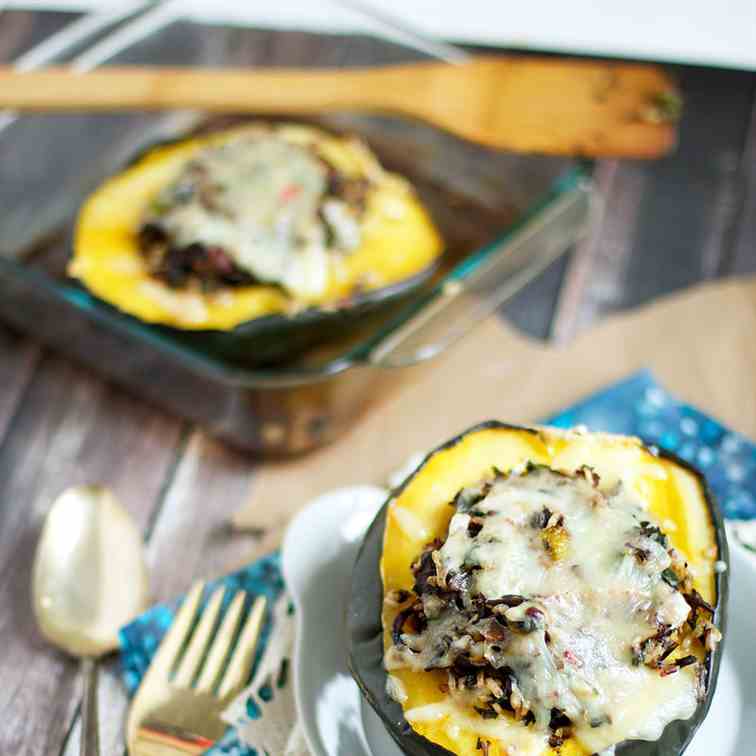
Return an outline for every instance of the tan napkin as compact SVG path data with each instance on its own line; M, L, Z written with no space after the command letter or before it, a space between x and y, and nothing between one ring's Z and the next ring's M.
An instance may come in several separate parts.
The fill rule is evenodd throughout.
M640 368L648 366L667 389L749 437L756 438L756 277L703 285L630 312L614 316L562 347L532 342L498 319L490 319L446 355L423 365L386 374L384 380L396 382L352 429L330 446L296 460L261 466L248 499L234 520L238 526L279 530L293 513L315 495L336 487L361 483L382 483L390 472L403 464L410 456L434 446L478 421L493 419L531 423Z

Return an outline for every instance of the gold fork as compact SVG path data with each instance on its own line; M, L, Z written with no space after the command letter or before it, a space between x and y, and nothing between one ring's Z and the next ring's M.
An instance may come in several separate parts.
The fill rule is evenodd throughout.
M247 594L243 591L237 591L220 623L218 621L226 588L220 587L214 591L204 609L198 613L205 586L201 581L192 587L161 644L139 688L130 710L127 727L127 741L131 756L149 756L160 753L200 753L221 737L227 726L221 719L220 714L243 687L250 673L265 612L265 599L261 596L255 601L241 630L237 633Z

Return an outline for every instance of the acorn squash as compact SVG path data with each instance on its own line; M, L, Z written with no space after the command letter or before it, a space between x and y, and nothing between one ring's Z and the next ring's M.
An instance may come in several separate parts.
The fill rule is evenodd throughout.
M443 754L585 756L617 744L617 754L676 756L684 750L709 708L719 666L727 586L727 548L722 518L702 475L679 459L627 437L543 428L523 428L492 421L476 426L434 450L389 499L370 528L355 564L349 618L350 667L358 684L404 752L417 756ZM649 625L648 637L634 632Z
M80 211L68 272L98 298L145 323L170 329L185 341L256 362L287 356L306 345L350 329L364 316L408 296L429 277L442 250L441 237L409 184L401 177L383 170L372 152L361 141L304 125L256 123L154 146L90 195Z

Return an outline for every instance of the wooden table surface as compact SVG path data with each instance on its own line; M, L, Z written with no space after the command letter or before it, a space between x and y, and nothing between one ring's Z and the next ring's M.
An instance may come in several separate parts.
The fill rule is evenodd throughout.
M135 516L144 531L155 599L167 599L184 590L196 576L213 577L238 567L259 553L264 536L231 533L227 522L254 484L255 463L209 438L199 429L165 414L23 336L0 326L0 607L0 754L38 756L78 753L81 691L75 663L50 648L36 631L29 600L30 566L40 524L54 497L69 483L107 481ZM756 271L756 76L745 72L676 67L687 105L676 154L654 163L600 161L595 176L606 201L606 214L595 236L557 264L507 306L505 315L532 336L562 341L608 314L705 280ZM102 754L123 754L122 727L126 703L112 660L101 677L100 696ZM0 60L9 60L28 44L31 25L23 14L0 14Z

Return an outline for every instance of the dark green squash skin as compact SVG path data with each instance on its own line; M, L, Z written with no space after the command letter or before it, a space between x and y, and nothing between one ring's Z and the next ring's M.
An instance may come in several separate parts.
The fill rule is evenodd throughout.
M188 347L246 367L261 367L284 363L294 359L310 348L334 339L344 339L374 322L379 322L396 308L408 304L439 269L441 255L427 267L405 279L379 289L357 293L329 308L312 307L293 315L272 314L246 321L227 331L217 330L188 330L157 324L143 324ZM124 163L121 172L136 165L153 150L182 142L197 134L189 133L179 137L157 140L141 148ZM133 315L119 312L122 317L136 319Z
M383 634L381 618L383 595L379 564L381 557L388 503L399 495L432 456L454 446L471 433L488 429L528 431L537 434L538 430L494 421L487 421L471 428L431 451L417 468L388 498L369 528L357 557L352 577L351 593L347 616L348 662L351 673L368 702L376 712L399 747L409 756L454 756L450 751L433 743L414 731L404 718L401 706L385 694L386 673L383 667ZM618 756L680 756L686 749L709 710L715 692L724 644L720 643L715 653L708 655L706 661L708 684L706 697L689 720L677 720L669 723L657 741L626 741L615 748ZM723 517L702 473L684 460L651 444L645 444L646 448L655 455L670 460L692 473L700 481L714 529L719 558L729 565L729 554ZM716 574L716 600L714 621L724 636L726 628L726 610L729 580L727 570Z

